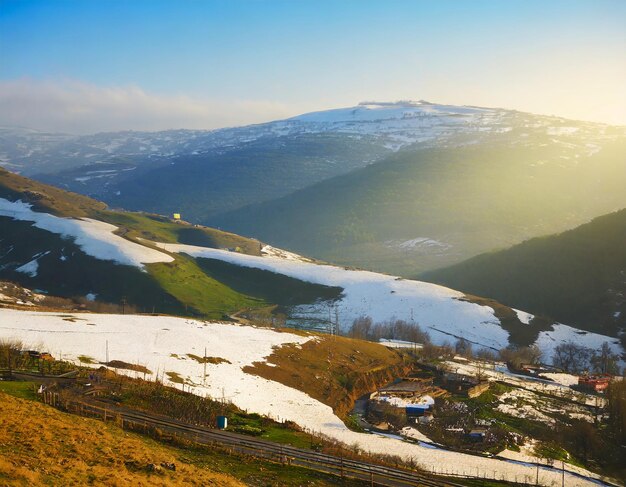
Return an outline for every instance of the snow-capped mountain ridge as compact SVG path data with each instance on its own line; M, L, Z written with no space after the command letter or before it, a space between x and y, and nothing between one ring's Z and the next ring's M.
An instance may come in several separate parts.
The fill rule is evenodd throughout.
M420 100L390 102L366 101L354 106L306 113L290 118L253 125L209 130L192 130L180 129L155 132L125 131L79 136L51 133L21 128L0 127L0 164L28 174L110 161L113 157L122 157L167 159L187 155L197 155L231 150L259 140L293 136L335 133L358 139L368 139L392 152L417 143L434 145L468 143L468 140L454 141L455 137L468 135L472 143L494 133L503 133L518 125L542 129L546 132L567 123L566 119L528 114L511 110L460 105L446 105ZM575 122L577 126L582 125L585 130L591 128L597 129L600 125Z
M421 100L419 101L377 102L370 101L362 102L355 107L341 108L303 114L289 119L304 122L344 122L348 121L359 122L369 122L385 120L394 120L430 116L440 116L444 117L455 116L469 116L489 112L499 112L504 110L462 106L442 105Z

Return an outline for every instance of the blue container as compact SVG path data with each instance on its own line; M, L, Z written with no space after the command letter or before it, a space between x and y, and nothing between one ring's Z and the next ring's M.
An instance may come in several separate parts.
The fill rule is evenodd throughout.
M428 408L429 407L425 405L423 406L412 405L410 405L405 407L405 412L407 416L423 416L425 412Z
M218 429L226 429L227 427L227 417L225 416L217 416L217 425Z

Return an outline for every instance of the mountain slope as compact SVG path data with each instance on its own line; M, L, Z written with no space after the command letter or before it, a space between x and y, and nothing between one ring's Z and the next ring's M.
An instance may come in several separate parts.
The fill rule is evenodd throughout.
M147 239L169 242L183 242L260 255L261 243L217 230L173 222L161 216L109 211L102 203L29 180L0 169L0 276L31 288L35 288L61 297L102 301L106 303L127 304L131 310L192 315L219 318L244 308L267 306L272 303L264 299L263 290L269 279L276 293L296 288L306 291L294 302L307 303L329 293L326 288L283 280L276 283L272 276L257 276L256 287L246 288L252 295L237 292L205 272L191 258L174 255L152 248Z
M313 113L270 123L212 131L123 132L79 137L0 129L0 163L56 185L96 197L114 206L170 214L177 211L191 221L225 228L323 259L407 275L459 262L478 253L504 247L553 230L565 230L601 214L623 207L625 129L493 108L441 105L423 102L365 103L354 107Z
M93 299L130 306L129 311L158 312L220 319L244 309L265 308L264 316L271 319L284 314L289 325L325 331L336 329L347 330L355 319L368 315L376 322L402 320L422 326L437 344L463 337L480 347L498 350L511 344L541 344L548 357L555 345L574 337L594 348L607 340L619 352L619 345L602 335L581 332L573 328L519 312L495 302L424 282L407 280L397 277L324 264L234 235L181 223L174 223L163 217L105 210L97 201L81 199L83 218L62 217L61 207L71 208L74 195L0 171L0 221L3 231L0 240L0 278L14 281L26 287L68 298ZM33 211L32 205L21 200L12 201L27 184L31 189L20 196L37 202L40 208L53 208L60 216L42 211ZM241 242L241 249L223 248L226 242Z
M134 210L138 209L165 214L180 210L191 221L201 221L216 214L279 197L325 179L360 168L390 151L364 140L355 140L346 136L330 134L304 134L248 142L239 147L202 154L183 155L171 160L168 164L156 168L152 164L121 173L119 182L108 178L106 186L102 187L102 180L81 176L85 168L66 173L40 178L57 185L65 185L77 191L88 192L112 204ZM94 170L93 166L87 166L88 171ZM155 193L161 197L154 198Z
M317 139L324 143L316 148L314 138L311 155L321 155L330 149L324 146L339 140L338 134L344 134L344 140L363 141L379 146L384 153L418 142L442 143L461 131L475 135L483 131L500 130L500 118L509 112L497 109L438 105L423 101L416 102L404 101L393 103L366 102L355 107L312 113L268 123L209 131L195 130L172 130L160 132L139 132L129 131L80 136L48 133L22 128L0 128L0 164L25 174L49 174L86 165L100 165L112 162L134 161L138 163L149 160L152 165L182 156L225 154L234 149L246 148L247 144L269 142L267 147L277 149L284 140L288 143L300 139L306 142L307 136L325 134L331 137ZM90 179L110 178L108 167L106 171L92 173Z
M398 277L314 262L294 255L272 255L252 256L203 247L180 244L158 244L158 248L163 248L195 258L200 266L205 261L220 261L228 264L231 269L245 268L268 272L311 283L341 289L342 294L334 299L320 300L311 304L289 307L287 324L317 329L347 331L356 318L367 316L377 323L401 320L409 324L416 324L429 333L432 341L438 345L464 337L478 348L499 350L510 345L523 345L538 344L548 362L556 345L574 340L595 350L606 341L619 354L623 351L617 340L599 334L589 333L512 309L495 301L464 294L454 290L425 282L403 279Z
M504 303L539 314L547 315L559 320L582 328L615 336L619 330L626 330L626 212L626 208L617 212L599 217L584 225L560 234L530 240L503 251L481 255L454 266L425 273L421 277L434 282L476 294L490 296Z
M606 142L595 152L550 142L550 136L538 134L531 138L520 139L521 127L516 134L512 132L490 136L489 142L467 146L405 150L367 167L320 183L282 198L220 215L204 222L259 238L272 244L335 262L394 273L406 276L457 262L486 251L507 247L538 235L571 228L601 214L626 206L625 138Z

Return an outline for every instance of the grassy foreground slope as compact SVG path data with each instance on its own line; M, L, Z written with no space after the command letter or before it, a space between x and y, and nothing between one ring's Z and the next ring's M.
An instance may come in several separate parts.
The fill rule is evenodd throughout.
M626 208L597 218L586 224L560 234L532 239L506 250L480 255L457 265L423 274L421 278L471 293L491 297L505 304L534 313L546 315L558 320L584 329L614 336L626 325Z
M183 452L164 446L135 434L125 432L119 428L94 420L72 416L35 402L17 398L0 392L0 485L84 485L92 484L121 485L223 485L227 486L244 485L229 475L198 467L183 459ZM159 465L163 462L176 463L176 471L164 469L159 473L150 473L146 468L148 464Z
M0 485L15 486L54 485L177 486L181 485L258 486L333 486L339 481L335 477L298 467L276 464L238 455L229 455L215 448L165 445L143 435L125 431L114 424L67 414L32 400L32 383L6 382L0 385ZM160 463L175 463L176 470L161 468ZM355 486L359 482L346 480L344 485ZM157 465L157 472L150 471L149 464Z

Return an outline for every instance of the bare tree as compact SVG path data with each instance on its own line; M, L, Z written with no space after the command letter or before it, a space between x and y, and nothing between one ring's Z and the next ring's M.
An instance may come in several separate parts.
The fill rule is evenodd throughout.
M489 362L494 362L497 360L497 356L495 352L494 351L487 348L480 348L474 354L476 358Z
M552 360L554 366L558 367L569 373L579 373L589 369L590 360L592 356L592 350L586 347L570 342L563 343L555 347Z
M618 355L613 353L611 348L608 342L604 342L598 352L594 352L590 360L593 367L594 372L602 374L608 374L615 375L619 374L619 367L618 363L619 359Z
M372 319L367 316L362 316L354 320L348 332L349 337L378 341L382 338L408 341L416 343L426 343L430 341L428 333L423 331L417 323L409 323L403 320L394 319L380 323L373 324Z
M609 431L622 445L626 443L626 377L623 377L622 380L615 380L610 382L606 395L607 401L607 408L609 419Z
M464 338L459 338L455 345L455 352L459 355L464 357L471 358L472 356L472 345L469 341Z
M373 323L371 317L367 316L362 316L357 318L353 321L352 325L348 333L352 338L369 339L371 334L371 330Z
M527 364L537 365L541 362L542 354L541 350L535 345L524 347L518 347L510 346L504 349L500 350L500 358L515 368L520 368L522 365Z

